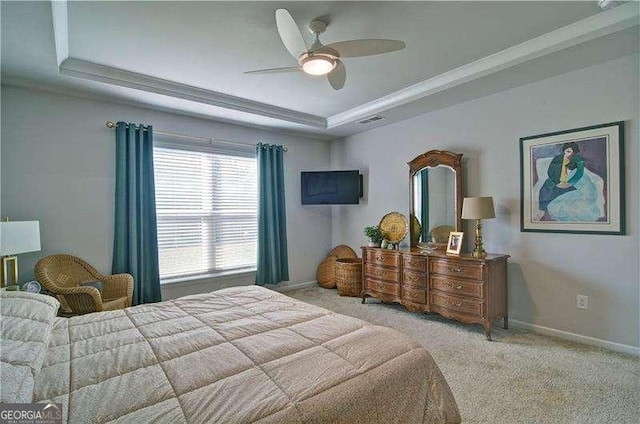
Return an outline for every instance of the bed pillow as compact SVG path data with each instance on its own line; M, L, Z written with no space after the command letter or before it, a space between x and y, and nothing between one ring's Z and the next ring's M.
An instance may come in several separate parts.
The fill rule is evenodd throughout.
M0 403L27 403L32 402L34 380L43 363L60 303L57 299L50 296L34 293L2 290L0 294L0 314L1 318L0 335L0 372L3 382L0 386Z

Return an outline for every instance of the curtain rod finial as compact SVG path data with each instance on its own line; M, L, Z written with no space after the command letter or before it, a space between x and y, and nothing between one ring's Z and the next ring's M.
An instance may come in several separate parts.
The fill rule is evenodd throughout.
M111 128L117 127L116 126L116 124L112 123L114 122L109 121L106 123L106 127Z

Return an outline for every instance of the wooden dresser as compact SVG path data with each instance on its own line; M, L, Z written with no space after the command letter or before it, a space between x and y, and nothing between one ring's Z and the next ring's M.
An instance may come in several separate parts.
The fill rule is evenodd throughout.
M491 340L491 327L493 322L503 318L503 327L508 329L507 283L507 255L488 254L485 258L479 259L467 254L457 256L434 253L427 254L417 249L387 250L378 248L362 247L363 269L363 304L368 295L386 302L395 302L404 305L408 310L416 312L432 312L467 323L479 323L483 325L487 339Z

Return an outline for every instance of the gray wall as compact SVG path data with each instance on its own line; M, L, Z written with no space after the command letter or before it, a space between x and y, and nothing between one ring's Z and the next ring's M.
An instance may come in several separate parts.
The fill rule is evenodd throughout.
M638 207L639 177L638 121L639 115L639 57L635 55L559 76L479 99L336 141L332 145L332 165L363 170L367 176L367 196L359 206L333 207L332 244L346 243L355 248L365 243L362 227L377 223L385 213L395 210L408 213L409 199L407 162L430 149L443 149L464 153L465 190L467 196L494 196L497 219L483 221L483 240L488 251L511 254L509 270L509 305L511 317L527 323L631 346L639 346L639 213ZM626 120L625 148L627 236L526 233L519 232L519 138L532 135L610 122ZM589 310L576 310L576 294L589 295ZM468 246L473 237L471 226L465 225Z
M41 224L43 252L20 255L21 281L32 277L32 266L40 256L56 252L69 252L83 256L105 273L109 270L113 221L113 132L104 127L105 121L121 119L152 124L157 129L254 143L258 141L285 143L288 147L286 184L291 282L314 281L317 265L332 245L345 243L357 250L366 242L362 228L377 223L388 211L408 212L409 198L407 161L430 149L445 149L464 153L465 187L467 196L494 196L497 219L484 221L484 242L489 251L510 253L509 300L511 317L520 321L632 346L639 346L639 224L638 195L640 184L638 168L639 56L632 56L541 81L333 142L329 151L327 143L134 107L2 86L1 213L17 220L39 219ZM519 233L519 137L607 122L626 120L627 236L612 236L528 233ZM335 169L360 169L365 177L364 197L360 205L300 207L299 176L300 170ZM166 298L209 290L231 284L252 282L251 276L165 287L163 292ZM575 297L577 293L589 295L589 311L575 309Z
M328 142L304 138L129 106L13 87L2 86L1 214L15 220L41 220L42 252L20 255L20 281L27 281L33 277L33 267L38 258L54 253L71 253L83 257L103 272L110 272L113 226L114 170L114 131L105 127L105 122L122 120L153 125L156 130L231 140L251 144L259 142L285 144L289 149L285 156L287 223L291 284L315 280L315 270L330 248L330 208L304 208L300 204L299 174L301 170L327 168L330 160L330 146ZM253 274L217 280L202 280L163 287L163 298L171 298L186 294L208 291L232 284L253 284Z

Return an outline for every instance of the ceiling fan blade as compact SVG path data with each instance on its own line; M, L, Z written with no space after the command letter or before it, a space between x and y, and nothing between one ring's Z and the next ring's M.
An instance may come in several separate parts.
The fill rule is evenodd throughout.
M341 60L336 60L337 64L335 68L327 75L328 80L331 86L336 90L340 90L344 86L346 79L346 69L343 64Z
M256 70L243 72L246 74L260 74L281 73L288 72L301 71L301 69L298 65L294 67L285 67L275 68Z
M285 9L276 9L276 22L278 31L283 43L292 56L297 60L300 55L306 52L306 46L300 30L289 11Z
M326 45L325 48L330 48L336 50L340 55L340 57L357 57L375 55L400 50L405 48L406 44L404 41L383 39L364 39L360 40L352 40L334 43Z

